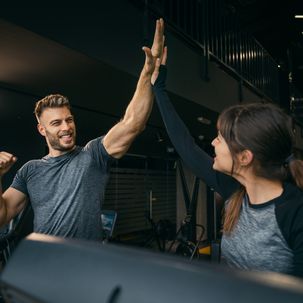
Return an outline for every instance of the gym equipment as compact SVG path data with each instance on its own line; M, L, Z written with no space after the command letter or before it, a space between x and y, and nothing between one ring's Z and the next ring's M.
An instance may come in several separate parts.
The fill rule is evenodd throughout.
M175 226L170 220L166 219L162 219L158 221L155 227L156 227L156 231L158 235L161 240L166 241L173 240L175 236Z
M160 251L164 252L166 248L166 242L170 240L173 240L175 235L175 227L173 223L169 220L167 219L160 219L156 224L153 218L153 201L156 199L153 196L151 189L149 192L149 210L145 212L145 217L148 221L150 223L151 227L150 235L149 236L145 242L144 246L147 247L151 246L151 244L155 241L159 250Z
M148 248L151 244L151 243L155 241L159 250L160 251L165 252L166 242L170 240L173 240L175 235L175 226L170 220L166 219L163 219L159 220L156 224L153 219L150 216L147 212L146 217L149 222L151 226L150 236L146 239L144 246Z
M1 276L0 283L5 302L24 303L81 303L85 302L94 303L148 303L152 302L199 303L204 302L213 303L217 302L234 303L265 303L272 302L279 303L286 302L299 303L303 302L303 283L301 279L297 279L286 275L233 271L217 265L192 261L172 255L153 252L122 246L117 246L110 243L106 245L88 241L72 240L43 235L33 234L20 242L7 264Z
M106 242L110 241L112 239L113 233L115 226L117 218L117 212L113 210L102 210L101 215L102 226L103 236L103 241Z
M191 198L191 200L181 160L179 160L178 165L185 204L187 215L182 223L179 231L177 232L176 239L170 246L169 250L174 251L178 254L192 258L195 256L199 257L199 246L202 240L205 230L204 226L196 224L196 214L198 195L200 181L199 177L195 177ZM218 213L217 206L219 205L223 206L224 202L223 201L219 202L220 196L214 192L211 188L207 186L207 238L211 247L210 252L210 258L212 263L220 263L220 256L221 252L220 247L220 212ZM196 240L196 231L198 226L201 230L201 236ZM178 234L179 232L183 233L181 239L178 240ZM179 244L175 241L179 240Z
M0 236L0 262L3 267L7 263L9 258L14 250L22 239L33 231L33 211L30 202L29 202L21 213L13 219L10 222L6 233Z
M195 224L195 226L200 228L201 232L198 241L195 243L189 240L188 239L188 230L192 228L191 221L191 216L187 215L182 222L174 238L174 239L167 250L169 252L173 252L179 255L186 257L190 257L190 260L192 260L194 256L199 257L198 249L200 245L205 232L205 230L204 226L197 224Z

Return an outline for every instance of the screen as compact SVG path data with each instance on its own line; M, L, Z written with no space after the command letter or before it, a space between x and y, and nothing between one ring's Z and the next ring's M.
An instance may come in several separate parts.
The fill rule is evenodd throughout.
M113 236L112 235L114 230L115 225L117 216L117 212L112 210L103 210L101 216L101 221L102 219L104 238L110 239L109 238Z

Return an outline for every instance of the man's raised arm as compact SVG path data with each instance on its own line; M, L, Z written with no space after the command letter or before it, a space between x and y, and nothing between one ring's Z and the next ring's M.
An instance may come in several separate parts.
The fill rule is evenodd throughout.
M27 201L26 195L19 191L11 187L6 190L5 193L2 193L2 186L1 181L4 174L9 171L13 164L16 162L17 158L13 155L9 153L2 151L0 154L0 227L6 224L20 212L24 207Z
M127 108L123 119L112 128L110 130L103 139L104 146L108 153L115 158L121 158L126 153L136 136L144 130L147 121L151 112L154 98L151 86L151 79L155 66L157 60L161 60L164 44L164 21L160 19L156 21L156 26L152 48L144 47L142 48L145 53L145 63L140 75L134 95Z

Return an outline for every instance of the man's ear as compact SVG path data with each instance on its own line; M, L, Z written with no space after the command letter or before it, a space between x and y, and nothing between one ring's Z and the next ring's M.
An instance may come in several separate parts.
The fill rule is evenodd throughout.
M45 130L45 129L39 122L37 125L37 128L39 132L42 136L45 136L46 135Z
M247 149L243 151L238 154L238 159L240 167L241 166L247 166L251 164L254 158L254 157L253 153L249 150L247 150Z

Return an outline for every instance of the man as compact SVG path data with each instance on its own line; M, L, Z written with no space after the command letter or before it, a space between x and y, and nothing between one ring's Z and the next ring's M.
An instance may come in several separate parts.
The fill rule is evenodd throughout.
M127 151L135 137L143 130L152 108L153 102L153 96L151 88L151 78L156 62L162 55L164 40L164 23L162 19L156 21L156 28L152 48L143 47L145 54L145 63L142 71L133 97L127 108L123 119L118 123L104 136L95 139L87 143L84 147L75 146L76 128L68 99L61 95L56 94L47 96L36 103L35 113L38 123L38 132L45 137L50 153L42 159L29 161L18 171L11 186L2 194L2 189L0 185L0 226L7 223L25 208L26 203L30 201L34 214L34 232L66 237L70 237L95 240L100 240L102 235L101 208L111 160L121 158ZM12 166L17 160L15 156L6 152L0 152L0 179Z

